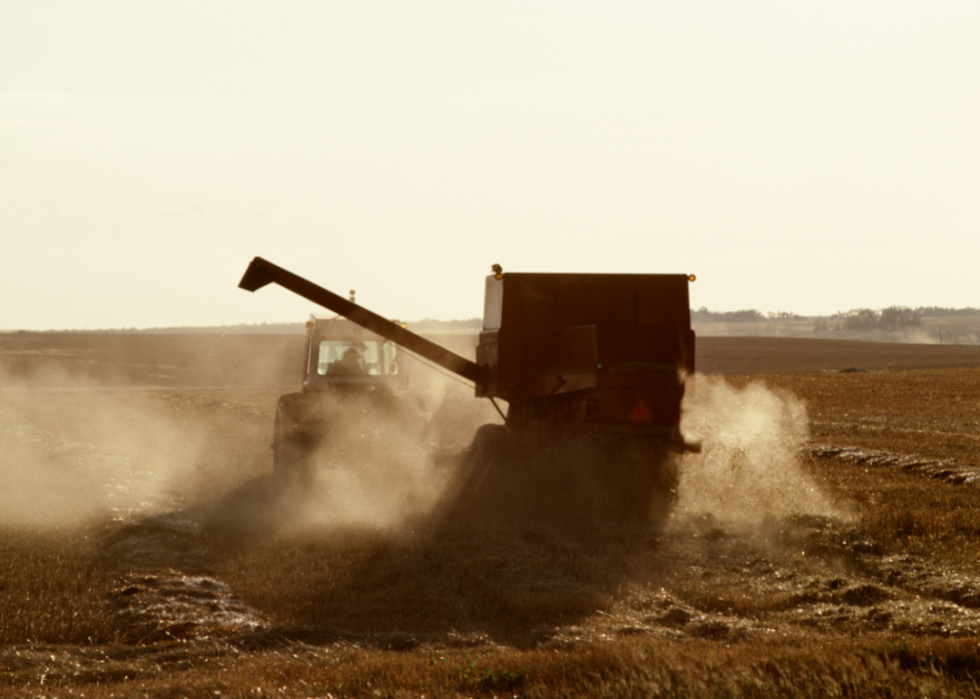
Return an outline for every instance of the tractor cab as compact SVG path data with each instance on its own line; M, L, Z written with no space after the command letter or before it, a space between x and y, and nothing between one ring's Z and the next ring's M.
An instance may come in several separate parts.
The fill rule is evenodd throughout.
M305 370L303 385L304 392L342 388L346 390L382 390L401 391L408 389L408 376L402 363L399 348L388 340L346 319L339 317L323 317L313 314L306 324L308 337Z

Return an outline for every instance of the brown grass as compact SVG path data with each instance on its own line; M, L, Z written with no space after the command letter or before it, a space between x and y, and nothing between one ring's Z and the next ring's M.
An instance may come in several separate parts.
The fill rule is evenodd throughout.
M577 623L608 607L624 579L622 544L592 532L576 536L545 529L524 529L502 524L478 523L454 526L437 526L407 535L374 530L306 529L276 538L230 557L221 564L220 575L250 602L282 624L330 626L358 634L401 632L424 635L451 633L492 639L509 645L526 646L533 644L541 626Z
M107 643L113 639L112 616L104 597L111 581L111 570L98 554L99 531L95 527L40 532L24 529L0 529L0 645L20 643L63 643L89 645Z
M980 465L980 369L974 367L910 371L891 371L839 374L784 374L762 376L764 384L788 389L805 400L810 416L812 441L853 445L965 462ZM732 376L728 379L734 383L744 383L760 377Z
M787 389L805 400L810 417L811 440L816 443L847 445L962 462L980 466L980 368L840 374L794 374L727 377L736 386L760 380L769 386ZM891 469L823 461L812 465L840 499L858 504L863 529L881 541L898 541L916 551L924 551L962 565L973 565L980 557L980 500L974 488L953 486Z
M975 635L951 638L796 626L764 632L689 635L680 640L633 631L644 619L670 612L682 598L692 614L726 613L750 623L795 608L797 592L761 587L768 566L816 577L822 564L799 559L799 551L839 553L842 576L854 562L840 545L840 536L866 538L884 553L912 554L976 577L980 551L980 498L975 490L888 469L801 457L803 466L835 499L856 511L855 522L825 531L777 523L745 540L708 520L667 535L631 528L561 531L490 523L457 525L421 520L399 531L360 526L263 526L213 538L210 571L279 626L267 636L127 646L118 644L106 595L120 572L100 554L104 534L96 524L56 530L0 527L0 693L6 696L175 697L558 696L796 697L801 696L980 696L980 646ZM980 464L980 369L731 376L736 386L758 381L793 392L809 406L811 441L873 448ZM202 443L190 479L175 486L189 507L222 500L230 513L238 502L227 495L269 468L267 428L276 391L195 393L175 390L150 399L153 410ZM47 395L17 414L75 441L92 437L83 425L63 425L56 408L85 409L83 397ZM146 397L100 405L124 422L126 411L146 410Z
M822 339L774 337L697 337L696 368L699 373L734 375L744 374L809 373L836 372L847 369L903 371L948 368L966 368L980 366L980 345L945 346Z
M823 481L832 489L837 498L855 503L858 509L862 530L877 540L896 544L912 552L921 553L965 567L974 568L980 557L980 499L975 487L957 486L938 481L924 480L922 476L906 474L893 469L860 466L827 460L813 465Z
M449 650L401 653L344 648L336 649L296 648L283 651L262 651L244 657L200 658L195 666L163 678L141 679L138 660L125 666L132 676L107 677L98 682L74 687L55 674L43 685L24 685L11 696L51 696L189 698L222 696L239 697L417 697L421 696L506 697L738 697L755 698L812 696L969 697L977 695L980 658L975 639L898 639L871 637L862 639L796 640L771 639L751 647L726 645L704 640L683 644L629 640L567 648L518 651L507 649ZM181 657L180 649L170 649L171 655Z

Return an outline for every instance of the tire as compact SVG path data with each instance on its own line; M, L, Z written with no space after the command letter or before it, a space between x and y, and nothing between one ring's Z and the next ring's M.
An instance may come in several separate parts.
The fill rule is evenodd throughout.
M475 434L470 450L469 457L470 462L480 470L485 470L492 461L506 452L509 444L509 436L505 426L496 424L485 424L480 427Z
M614 467L610 470L613 477L609 485L612 489L613 501L622 519L633 522L649 522L660 528L667 522L676 501L679 476L677 462L663 445L657 443L647 444L641 443L627 446L617 454Z
M315 476L308 448L297 438L295 426L290 418L284 401L280 401L276 411L274 430L273 453L273 473L282 483L292 486L311 487Z
M503 425L487 424L480 427L475 434L469 451L462 463L454 485L450 488L448 501L449 511L453 516L470 516L491 508L494 499L495 481L495 473L499 470L501 462L507 459L510 445L510 435Z

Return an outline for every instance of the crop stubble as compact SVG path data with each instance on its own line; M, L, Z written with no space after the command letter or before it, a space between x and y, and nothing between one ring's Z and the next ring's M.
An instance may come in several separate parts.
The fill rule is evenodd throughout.
M106 558L105 542L125 524L94 521L68 528L5 527L0 609L4 681L10 689L27 693L44 678L93 697L140 687L159 693L173 685L192 697L218 687L227 692L286 682L307 692L360 695L378 688L471 693L581 691L628 678L637 696L671 681L694 697L715 692L692 679L709 668L721 678L717 690L750 676L762 687L831 688L884 682L900 697L907 688L976 692L980 534L977 490L912 475L801 455L799 465L853 515L851 520L799 515L763 520L741 528L707 512L677 520L665 533L634 527L558 531L487 523L458 525L417 517L399 528L297 522L288 515L292 506L269 496L267 434L277 390L174 390L103 395L98 401L79 393L5 396L3 409L65 444L93 439L92 426L62 418L84 409L110 415L154 415L176 431L150 438L182 459L172 441L194 441L193 468L178 472L159 508L171 506L202 527L206 560L202 573L224 583L264 621L246 633L217 627L179 628L121 652L117 643L131 637L112 606L138 571ZM739 388L755 382L790 391L807 403L811 442L851 445L976 464L980 461L980 369L958 368L837 373L729 375L728 382ZM173 560L148 574L201 576L202 570ZM95 446L133 458L146 458L137 441Z

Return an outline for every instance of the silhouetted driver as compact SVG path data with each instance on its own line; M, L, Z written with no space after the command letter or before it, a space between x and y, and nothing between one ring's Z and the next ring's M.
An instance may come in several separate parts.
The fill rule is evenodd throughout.
M342 358L330 364L328 374L352 376L364 374L360 352L355 347L350 347L344 353Z

